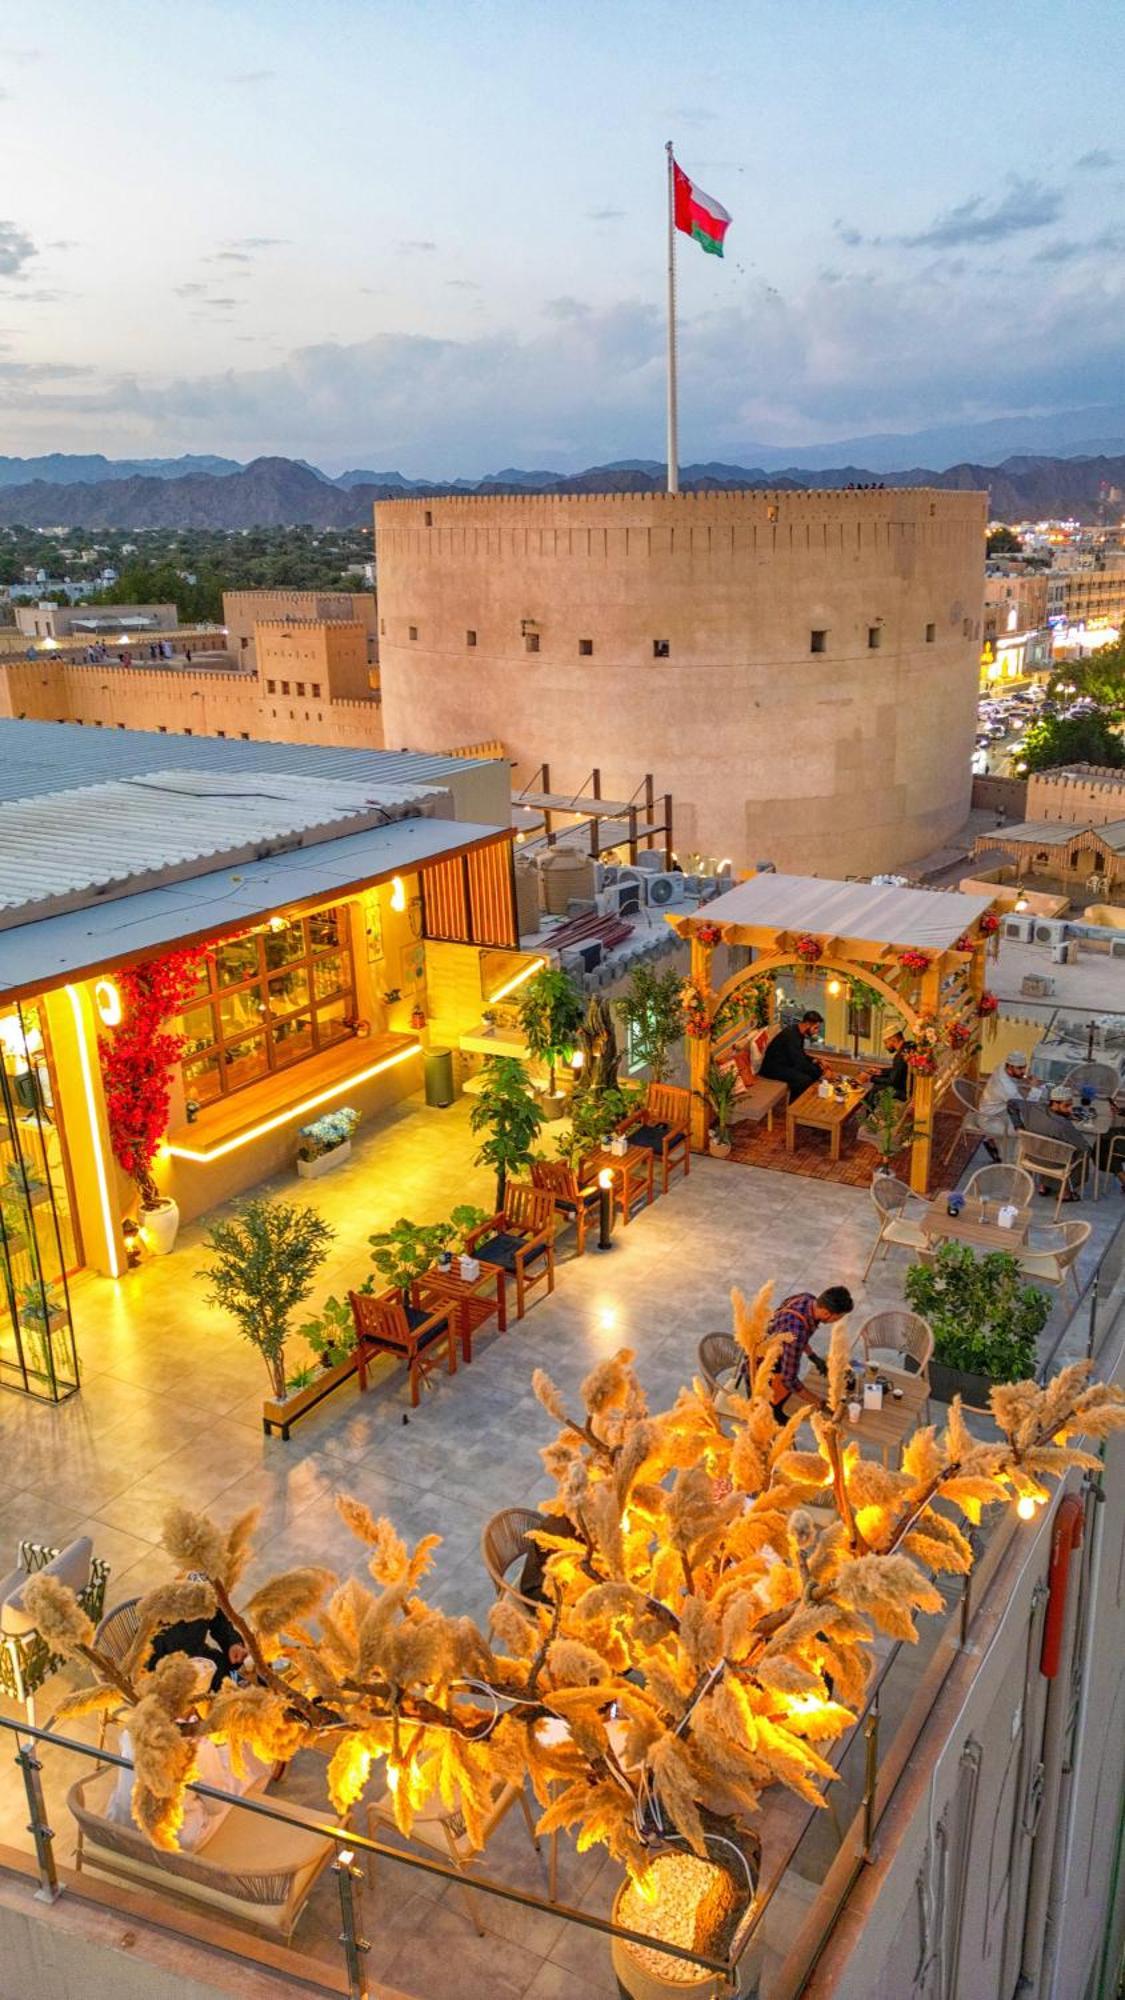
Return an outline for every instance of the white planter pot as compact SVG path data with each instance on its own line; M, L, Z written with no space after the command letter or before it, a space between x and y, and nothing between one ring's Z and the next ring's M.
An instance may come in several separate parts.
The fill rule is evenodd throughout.
M165 1198L154 1208L146 1208L141 1210L141 1226L150 1254L161 1256L169 1254L173 1248L178 1231L180 1216L178 1205L172 1198Z
M297 1174L301 1178L310 1180L320 1178L351 1157L351 1140L347 1139L324 1153L311 1160L297 1159L296 1164Z

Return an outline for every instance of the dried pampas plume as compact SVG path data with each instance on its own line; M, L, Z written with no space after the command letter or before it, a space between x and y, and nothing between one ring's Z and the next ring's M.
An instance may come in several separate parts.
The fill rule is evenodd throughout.
M198 1572L206 1577L222 1581L225 1572L227 1556L227 1537L208 1516L194 1513L177 1504L167 1510L162 1525L162 1544L177 1568L184 1572Z
M95 1628L70 1589L56 1578L40 1573L30 1577L23 1590L23 1602L29 1619L53 1651L72 1657L80 1656L93 1641Z

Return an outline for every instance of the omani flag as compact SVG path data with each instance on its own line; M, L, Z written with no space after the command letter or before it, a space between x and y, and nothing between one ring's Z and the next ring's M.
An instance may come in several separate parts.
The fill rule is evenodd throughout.
M724 238L731 221L730 215L721 204L705 193L673 162L674 190L674 220L676 228L694 238L708 253L722 256Z

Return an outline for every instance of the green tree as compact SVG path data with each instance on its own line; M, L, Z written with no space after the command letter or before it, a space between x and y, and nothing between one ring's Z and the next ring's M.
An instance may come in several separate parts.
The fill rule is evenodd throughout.
M476 1156L477 1164L490 1166L497 1175L496 1210L502 1209L506 1177L530 1168L533 1147L544 1121L522 1063L514 1058L490 1058L485 1062L483 1087L470 1112L471 1131L488 1134Z
M1125 639L1119 639L1116 643L1099 649L1082 662L1067 662L1057 669L1051 679L1049 691L1053 696L1061 688L1074 689L1077 694L1095 701L1119 725L1125 718Z
M1029 772L1041 771L1071 763L1084 763L1112 767L1125 767L1125 744L1112 716L1103 708L1080 715L1067 717L1047 716L1032 723L1025 732L1018 761Z
M553 1099L556 1091L556 1067L573 1049L584 1015L582 997L570 975L560 969L547 966L527 983L520 1002L520 1025L531 1056L548 1064L548 1093Z
M650 965L642 964L633 969L627 991L615 1003L628 1032L631 1067L647 1066L655 1082L666 1080L670 1067L670 1051L683 1037L683 1018L680 975L673 969L658 975Z
M286 1392L285 1345L292 1313L311 1293L314 1277L336 1232L311 1208L254 1198L230 1218L214 1225L203 1244L212 1262L196 1275L210 1282L204 1303L230 1313L242 1334L262 1356L274 1395L280 1400Z
M998 526L989 533L986 542L986 554L990 556L1008 554L1019 554L1022 546L1019 536L1011 529L1005 526Z

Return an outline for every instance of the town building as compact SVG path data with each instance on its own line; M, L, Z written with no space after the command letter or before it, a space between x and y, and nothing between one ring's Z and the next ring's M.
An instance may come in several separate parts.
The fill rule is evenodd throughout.
M140 605L58 605L47 601L16 608L16 625L21 635L34 640L58 640L74 637L89 643L93 639L120 640L174 631L180 623L175 603Z
M997 565L989 564L985 574L982 638L993 644L1012 635L1032 633L1047 623L1048 577L1043 570L1027 570L1015 564Z
M255 670L257 663L255 628L261 623L298 622L304 625L317 621L360 622L365 632L368 664L373 667L377 662L376 604L373 592L325 591L279 588L263 588L223 592L223 614L230 651L238 665Z
M1056 565L1047 575L1047 619L1056 629L1082 628L1088 632L1105 635L1096 639L1099 644L1111 643L1125 622L1125 557L1118 553L1100 554L1087 560Z
M388 744L459 744L497 737L517 764L517 786L549 757L556 790L581 790L594 764L609 790L628 798L638 765L677 797L677 851L748 866L765 857L793 873L867 873L901 866L955 835L968 814L979 667L986 495L923 490L472 497L379 503L375 508L383 724Z

